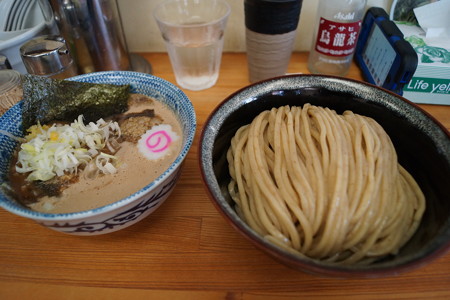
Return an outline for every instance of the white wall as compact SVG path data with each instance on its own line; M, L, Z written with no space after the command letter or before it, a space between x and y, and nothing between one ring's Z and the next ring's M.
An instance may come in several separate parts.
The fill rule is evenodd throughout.
M119 8L121 16L128 47L130 52L162 52L166 51L164 44L152 14L153 8L164 0L118 0ZM227 0L231 7L231 12L226 29L225 36L224 51L231 52L245 52L245 34L244 15L243 0ZM309 51L312 40L312 35L315 24L318 0L303 0L299 25L297 31L296 41L294 47L294 51ZM389 10L392 0L368 0L368 6L382 6L389 12Z

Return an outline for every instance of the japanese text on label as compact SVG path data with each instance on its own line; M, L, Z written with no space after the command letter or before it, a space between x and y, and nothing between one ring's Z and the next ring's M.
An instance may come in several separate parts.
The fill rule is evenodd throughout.
M347 56L353 53L356 46L356 44L361 25L361 21L350 23L340 23L327 20L328 19L321 18L316 42L316 51L329 56Z

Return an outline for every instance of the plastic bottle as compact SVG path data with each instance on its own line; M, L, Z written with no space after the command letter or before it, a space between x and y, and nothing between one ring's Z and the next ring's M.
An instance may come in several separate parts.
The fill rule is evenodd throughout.
M308 68L311 73L315 73L341 76L345 76L348 72L353 56L363 17L365 12L366 0L320 0L317 15L317 22L314 33L312 46L308 60Z

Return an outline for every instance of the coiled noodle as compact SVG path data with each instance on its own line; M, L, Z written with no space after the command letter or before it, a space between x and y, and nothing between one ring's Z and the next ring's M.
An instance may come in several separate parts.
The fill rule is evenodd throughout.
M347 111L340 115L330 109L307 104L302 107L292 107L286 106L262 112L251 123L239 128L232 140L227 155L231 180L228 190L236 204L236 210L248 225L271 242L292 252L312 258L338 264L370 263L389 254L395 254L411 237L417 229L425 208L425 198L418 185L409 173L398 164L396 152L389 137L380 125L373 119Z

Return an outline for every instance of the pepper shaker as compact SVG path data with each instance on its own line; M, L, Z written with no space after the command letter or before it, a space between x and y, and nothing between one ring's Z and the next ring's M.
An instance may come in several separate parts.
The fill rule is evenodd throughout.
M50 77L60 79L62 79L74 76L78 74L76 65L73 60L63 37L51 35L45 35L47 36L42 36L32 39L21 46L20 51L21 57L29 74Z

